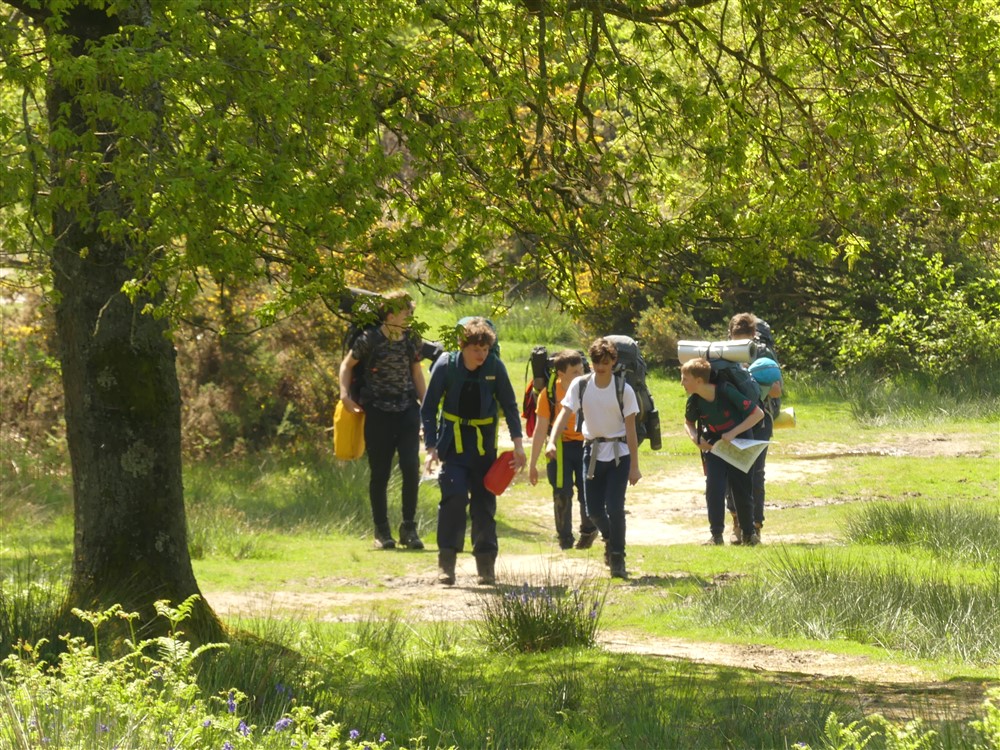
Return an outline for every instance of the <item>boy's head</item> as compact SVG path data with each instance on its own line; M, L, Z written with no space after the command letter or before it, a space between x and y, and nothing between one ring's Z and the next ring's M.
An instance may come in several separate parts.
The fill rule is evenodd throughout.
M733 316L729 322L728 331L729 338L734 340L751 339L755 337L757 329L757 318L751 313L740 313Z
M395 314L405 310L412 311L416 305L409 293L404 290L395 290L382 295L381 310L383 318L390 314Z
M474 317L467 322L459 332L458 340L460 348L463 349L471 345L476 346L483 346L489 349L496 343L496 333L484 317Z
M589 357L592 363L597 364L608 362L613 364L617 359L617 349L614 343L602 337L597 339L590 345L589 352Z
M681 365L681 370L682 382L689 381L699 380L703 383L709 383L711 375L711 363L706 359L700 357L689 360Z
M553 363L557 372L565 372L569 369L578 366L582 367L583 363L582 355L577 350L566 349L557 353L553 358Z

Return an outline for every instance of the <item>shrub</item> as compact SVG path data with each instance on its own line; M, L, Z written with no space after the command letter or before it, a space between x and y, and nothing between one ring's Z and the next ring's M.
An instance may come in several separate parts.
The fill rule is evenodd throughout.
M694 318L679 308L672 307L646 308L640 315L637 328L637 337L643 341L643 356L651 366L668 367L678 365L677 350L677 342L684 339L701 340L705 338L705 334Z
M594 645L605 598L606 589L599 590L591 583L574 586L547 581L534 585L526 582L519 586L499 586L483 595L482 618L478 625L480 634L489 647L501 651L510 649L520 652L539 652L557 648L578 646L589 647Z

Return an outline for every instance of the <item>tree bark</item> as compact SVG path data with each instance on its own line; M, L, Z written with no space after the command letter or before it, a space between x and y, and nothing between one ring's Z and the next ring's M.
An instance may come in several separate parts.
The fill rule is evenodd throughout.
M71 582L64 615L74 607L100 611L116 603L140 614L145 633L163 632L169 624L156 618L153 602L166 598L175 606L199 592L187 546L182 474L179 389L174 351L167 324L142 310L149 298L131 301L121 288L141 268L146 249L100 230L97 218L105 211L126 217L131 209L106 166L116 152L114 128L96 126L74 91L50 75L47 94L51 133L64 126L76 136L97 137L105 168L85 169L85 159L95 152L52 147L53 188L65 187L88 196L85 206L58 208L53 215L52 272L57 295L56 318L65 400L66 431L73 476L75 535ZM117 30L118 21L102 12L77 9L70 13L67 31L76 38L76 54L83 54L86 42ZM202 642L223 638L220 622L203 599L194 609L192 621L181 626L190 639Z

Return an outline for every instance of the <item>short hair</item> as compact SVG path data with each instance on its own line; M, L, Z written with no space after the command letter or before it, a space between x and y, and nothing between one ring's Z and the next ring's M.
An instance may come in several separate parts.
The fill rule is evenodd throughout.
M699 357L687 361L681 365L681 372L695 378L697 378L707 383L710 381L712 368L710 362L706 359Z
M729 338L734 338L738 336L748 336L752 338L756 333L756 328L758 320L752 313L740 313L733 316L729 322L728 331Z
M383 318L389 314L394 314L406 309L414 310L415 304L410 294L404 290L393 290L382 295L382 300L380 305Z
M580 352L572 349L566 349L557 353L553 358L553 363L557 372L564 372L571 367L577 366L583 364L583 358Z
M601 362L608 358L613 362L617 360L618 355L616 346L613 342L602 337L595 340L589 347L589 356L592 362Z
M478 345L492 347L496 341L496 334L493 328L485 318L481 317L472 317L459 331L458 339L460 350L470 345Z

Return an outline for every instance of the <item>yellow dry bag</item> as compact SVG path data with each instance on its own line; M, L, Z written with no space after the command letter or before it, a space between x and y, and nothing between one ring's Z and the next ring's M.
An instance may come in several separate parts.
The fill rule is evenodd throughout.
M334 413L334 451L336 458L343 460L354 460L362 456L365 450L364 429L364 413L355 413L345 408L342 401L337 401Z

